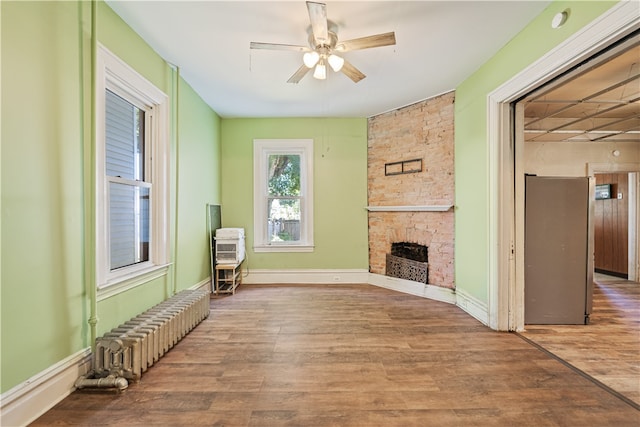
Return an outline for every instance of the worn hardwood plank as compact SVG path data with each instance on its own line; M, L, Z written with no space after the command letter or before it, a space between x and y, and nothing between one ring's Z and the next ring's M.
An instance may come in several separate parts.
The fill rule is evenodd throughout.
M517 425L528 426L595 425L636 426L640 421L640 412L514 334L493 332L454 306L367 285L243 285L235 295L212 299L212 314L143 375L142 380L120 394L76 391L32 424L36 426L67 425L268 426L494 426Z
M640 405L640 284L638 283L596 273L594 290L593 309L589 325L527 325L523 335L527 338Z

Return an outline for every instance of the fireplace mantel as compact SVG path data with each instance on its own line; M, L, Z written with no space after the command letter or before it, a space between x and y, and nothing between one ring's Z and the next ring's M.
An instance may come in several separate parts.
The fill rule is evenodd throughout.
M419 205L417 206L367 206L366 209L371 212L445 212L451 209L454 205Z

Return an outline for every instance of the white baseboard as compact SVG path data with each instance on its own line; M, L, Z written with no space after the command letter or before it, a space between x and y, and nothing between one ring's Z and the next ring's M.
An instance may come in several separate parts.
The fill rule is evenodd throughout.
M367 283L368 271L363 269L319 270L308 269L292 270L260 270L252 269L247 272L243 271L243 275L248 274L242 279L242 283L251 284L290 284L294 283L307 284L340 284Z
M489 313L487 304L481 301L464 291L458 289L456 292L456 305L464 311L484 324L489 326Z
M32 422L73 392L75 381L81 376L89 372L91 368L91 349L87 348L70 356L4 393L0 397L0 426L25 426Z
M244 284L291 284L295 283L306 284L333 284L348 283L369 284L394 290L401 292L431 299L452 304L456 303L455 290L377 274L370 273L366 270L261 270L251 269L243 280Z
M456 304L456 295L454 290L447 288L440 287L388 276L379 274L369 273L368 283L372 285L394 290L405 293L452 304Z
M188 288L190 290L195 290L206 289L210 291L211 291L211 277L208 277L200 282Z

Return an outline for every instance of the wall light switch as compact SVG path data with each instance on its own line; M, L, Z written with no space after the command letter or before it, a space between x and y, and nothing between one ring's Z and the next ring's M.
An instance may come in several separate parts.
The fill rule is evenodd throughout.
M617 193L617 199L621 199L619 200L623 199L623 193Z

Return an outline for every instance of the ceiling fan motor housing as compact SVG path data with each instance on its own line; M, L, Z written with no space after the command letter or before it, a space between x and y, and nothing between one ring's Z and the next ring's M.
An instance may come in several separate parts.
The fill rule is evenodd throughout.
M320 40L317 44L313 33L310 33L308 38L309 46L314 50L321 51L319 50L323 49L329 52L335 48L338 40L336 32L332 31L328 31L328 40Z

